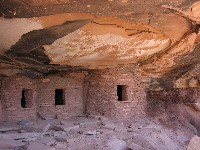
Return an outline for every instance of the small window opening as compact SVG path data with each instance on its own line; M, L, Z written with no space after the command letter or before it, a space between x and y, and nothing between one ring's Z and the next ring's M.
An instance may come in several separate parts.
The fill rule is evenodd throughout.
M62 89L56 89L55 92L55 105L65 105L64 92L64 90Z
M125 89L127 89L125 85L117 85L117 91L118 101L126 101L127 97L127 90Z
M22 94L21 99L21 107L24 108L31 108L33 104L32 103L32 90L28 89L23 89L22 92L21 96Z

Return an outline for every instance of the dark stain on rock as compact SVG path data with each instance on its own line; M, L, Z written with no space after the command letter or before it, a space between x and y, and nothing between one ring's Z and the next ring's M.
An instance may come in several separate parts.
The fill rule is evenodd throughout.
M26 72L31 72L31 68L35 68L33 67L37 66L33 71L33 72L37 72L36 74L48 73L51 69L60 70L61 67L63 69L61 70L77 69L78 67L73 68L66 65L65 66L53 65L49 64L50 60L44 51L43 45L46 45L51 44L56 40L80 28L90 22L90 20L78 20L74 21L68 21L62 25L55 26L46 28L45 29L37 30L32 31L23 35L19 41L8 50L5 54L0 56L0 61L4 63L8 64L11 62L15 63L16 67L19 67L23 69L21 70L28 69L28 70L21 74L23 74ZM40 68L44 68L45 67L48 71L42 72L44 71L40 72ZM49 66L58 66L56 67L51 67Z

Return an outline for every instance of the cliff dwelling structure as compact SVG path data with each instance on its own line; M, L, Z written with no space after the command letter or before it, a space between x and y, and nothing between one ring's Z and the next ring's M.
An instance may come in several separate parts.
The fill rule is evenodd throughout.
M173 1L167 0L0 0L0 149L13 150L200 150L200 32L200 1L192 0L177 0Z

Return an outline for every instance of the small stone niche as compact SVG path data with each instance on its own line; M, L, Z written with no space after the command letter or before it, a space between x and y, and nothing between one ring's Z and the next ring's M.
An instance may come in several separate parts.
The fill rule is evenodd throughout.
M32 108L33 107L32 98L32 90L30 89L23 89L21 95L21 107L24 108Z

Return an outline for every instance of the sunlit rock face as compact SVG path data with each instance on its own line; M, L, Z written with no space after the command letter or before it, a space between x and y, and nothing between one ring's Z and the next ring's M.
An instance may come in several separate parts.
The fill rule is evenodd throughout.
M93 17L93 15L81 13L63 13L65 14L60 14L45 16L36 17L32 18L22 18L6 19L2 17L0 19L0 36L1 34L0 41L0 51L5 51L11 48L11 46L15 44L21 37L23 35L34 30L40 30L49 27L59 25L61 25L67 21L80 20L88 19L92 19Z
M102 17L98 18L95 18L92 23L88 24L80 29L62 38L55 41L52 45L48 45L44 46L45 52L52 61L51 63L56 64L68 65L77 66L89 66L89 68L98 68L102 66L106 66L109 67L113 65L135 63L141 59L145 59L154 54L164 50L170 46L171 40L161 32L159 30L148 25L139 24L132 22L130 22L116 18L110 17Z
M1 16L0 21L0 75L4 76L23 75L31 77L45 76L52 73L65 72L73 70L84 70L110 68L122 66L128 70L132 71L137 68L141 75L148 79L149 85L152 89L158 89L182 87L195 87L199 86L199 74L193 70L198 70L200 62L199 57L199 22L200 2L192 0L178 0L174 1L166 0L161 0L143 1L135 0L121 1L123 0L109 1L105 0L99 1L93 1L87 0L83 1L61 0L53 0L49 1L45 0L30 0L26 1L18 0L0 1Z
M171 7L173 6L163 5L162 7L174 10L182 16L183 16L190 19L195 22L199 24L200 22L200 1L198 1L194 2L186 11L184 11L179 8Z
M0 28L1 26L0 33L1 37L0 38L0 51L4 51L10 49L10 47L16 43L21 37L24 34L29 32L33 30L37 30L42 29L42 25L38 22L30 19L15 19L11 20L2 18L0 18Z
M46 44L51 44L57 39L63 37L68 34L75 31L85 25L88 24L93 17L93 15L84 14L76 13L64 13L66 14L61 14L46 16L31 18L4 19L0 20L1 27L0 33L2 33L0 45L1 45L0 54L0 64L1 68L0 70L0 74L4 76L12 76L16 74L31 77L43 76L45 74L49 74L49 72L56 72L65 71L71 69L76 69L69 66L53 66L49 64L50 61L47 55L45 55L44 51L42 46Z

